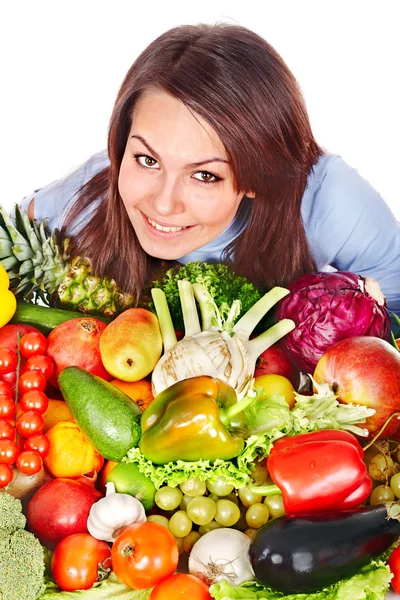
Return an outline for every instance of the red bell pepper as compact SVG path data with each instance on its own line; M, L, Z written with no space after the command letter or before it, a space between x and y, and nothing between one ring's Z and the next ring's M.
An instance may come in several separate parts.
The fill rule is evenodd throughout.
M315 432L282 438L276 441L267 460L269 473L275 485L261 488L254 486L253 490L263 494L281 492L286 513L292 515L355 508L365 501L372 489L372 482L362 458L364 450L352 434L342 431L324 430Z

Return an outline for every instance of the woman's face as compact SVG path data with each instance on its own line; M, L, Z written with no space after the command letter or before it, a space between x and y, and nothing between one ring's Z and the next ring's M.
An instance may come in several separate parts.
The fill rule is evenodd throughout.
M235 191L233 178L224 146L214 130L200 116L192 114L181 101L162 91L148 91L141 96L135 107L132 124L119 174L119 191L141 246L151 256L172 260L183 256L213 240L232 222L244 193Z

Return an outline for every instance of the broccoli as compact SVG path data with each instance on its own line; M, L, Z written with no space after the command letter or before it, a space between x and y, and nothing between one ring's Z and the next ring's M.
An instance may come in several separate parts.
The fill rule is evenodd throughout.
M154 282L154 287L159 287L165 292L172 319L175 329L184 332L184 327L177 281L185 279L193 283L200 283L205 286L215 303L223 320L227 318L234 301L239 299L241 308L235 319L235 322L245 313L249 310L262 295L258 289L244 277L236 275L227 265L218 263L212 264L197 261L169 269L161 280ZM155 312L154 305L150 302L149 309Z
M38 539L31 533L24 529L25 523L21 502L3 491L0 495L0 600L34 600L39 598L45 590L44 579L44 551Z

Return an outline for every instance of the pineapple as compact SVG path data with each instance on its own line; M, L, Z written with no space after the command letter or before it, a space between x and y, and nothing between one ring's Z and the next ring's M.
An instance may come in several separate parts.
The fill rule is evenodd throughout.
M91 261L81 256L71 260L68 253L69 239L64 240L61 248L57 241L57 235L50 232L46 220L40 222L30 221L26 212L15 206L15 223L9 216L4 208L0 206L0 262L7 271L10 281L10 288L18 298L30 300L36 295L48 304L95 315L114 316L135 305L133 296L122 292L114 280L97 278L91 271Z

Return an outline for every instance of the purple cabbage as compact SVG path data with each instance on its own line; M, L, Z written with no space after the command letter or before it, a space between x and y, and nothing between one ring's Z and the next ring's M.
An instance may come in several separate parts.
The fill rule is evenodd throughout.
M281 340L280 346L291 361L303 372L312 374L320 357L337 342L343 339L356 336L373 336L389 341L390 335L390 321L386 306L386 301L377 282L373 279L360 276L350 272L318 272L305 275L287 287L292 292L280 302L277 315L278 319L289 318L295 322L296 328Z

